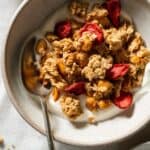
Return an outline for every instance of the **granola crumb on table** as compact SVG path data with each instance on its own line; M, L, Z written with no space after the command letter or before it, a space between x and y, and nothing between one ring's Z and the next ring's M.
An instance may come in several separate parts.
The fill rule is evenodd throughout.
M3 145L4 143L4 139L1 135L0 137L0 145Z
M88 118L88 123L93 124L95 123L95 117L92 116Z
M46 32L43 39L39 40L36 45L36 51L39 56L40 54L41 59L39 72L40 74L39 78L45 87L50 84L53 88L52 94L55 101L59 101L63 112L69 119L75 119L82 114L84 110L81 105L81 100L79 96L81 94L86 96L85 101L84 99L85 107L90 111L97 111L109 108L112 103L121 109L127 109L132 103L132 91L136 88L140 87L142 82L146 65L150 60L150 50L144 45L144 41L139 33L135 30L135 26L120 15L121 9L119 0L106 0L104 5L96 4L89 10L89 3L81 2L77 0L70 2L68 8L71 15L65 20L56 23L54 32ZM90 117L88 118L89 124L95 122L95 118ZM81 23L79 18L83 20ZM47 46L50 45L50 48Z

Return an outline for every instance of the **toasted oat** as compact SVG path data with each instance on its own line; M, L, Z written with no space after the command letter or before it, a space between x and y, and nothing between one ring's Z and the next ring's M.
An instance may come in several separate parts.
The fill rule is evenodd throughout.
M108 16L108 12L107 9L106 9L102 7L96 7L98 6L94 7L92 11L88 13L86 19L89 21L97 19L98 20L104 17L107 17Z
M59 89L61 89L67 85L66 81L63 78L59 73L57 66L57 60L54 58L51 57L47 58L40 69L40 78L44 83L44 81L49 82L54 86L55 86Z
M84 32L82 35L82 36L77 37L80 39L75 40L74 43L73 43L76 50L79 51L87 52L92 50L93 42L94 42L96 38L95 34L90 33L88 32Z
M59 37L58 37L54 34L50 32L47 32L45 36L45 37L47 40L47 41L51 43L52 42L59 39Z
M140 45L141 46L144 44L142 38L140 34L136 32L133 39L129 45L128 48L129 51L132 52L136 51L140 49Z
M73 41L69 38L64 38L64 39L57 41L59 40L56 40L52 42L52 46L54 50L55 51L59 51L64 52L62 51L66 52L64 51L69 51L69 52L74 50Z
M88 21L94 22L103 26L104 27L109 27L110 25L110 20L108 18L108 12L105 8L101 7L99 7L95 6L92 11L87 14L86 19Z
M71 14L82 18L86 16L88 7L88 3L85 3L81 2L83 3L76 1L78 0L73 0L75 1L71 2L70 9Z
M65 96L61 98L60 102L62 109L62 110L68 117L72 119L77 117L82 113L81 109L80 102L79 100L72 96Z
M126 23L122 25L119 29L113 28L108 29L104 30L104 35L106 42L109 46L109 49L113 51L121 50L123 47L133 35L134 31L133 27L131 26L133 25L127 25Z
M97 54L93 55L89 58L89 62L87 66L83 68L82 73L85 77L86 78L90 81L92 81L94 79L103 79L105 78L106 70L107 70L112 67L112 57L110 56L106 58L104 58L99 55L95 55Z

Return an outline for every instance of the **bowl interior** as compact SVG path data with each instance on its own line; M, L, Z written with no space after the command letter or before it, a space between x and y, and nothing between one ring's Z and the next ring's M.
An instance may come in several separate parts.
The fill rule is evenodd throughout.
M47 0L32 0L28 1L25 1L19 9L16 16L14 17L6 43L6 45L3 57L4 61L4 74L5 84L10 97L17 109L24 118L35 128L42 133L44 130L43 119L41 109L37 97L34 96L27 92L22 83L20 73L20 64L21 48L24 41L27 37L41 25L44 21L55 9L63 4L65 0L57 0L53 1ZM99 145L116 141L124 138L130 135L136 131L144 125L149 120L150 112L150 103L144 96L142 102L138 101L132 109L125 113L109 120L102 122L98 123L96 126L92 125L84 125L80 124L74 125L63 119L55 116L53 116L53 125L54 135L57 140L70 144L83 145ZM123 8L127 13L131 15L135 23L138 30L142 35L148 45L150 38L149 36L150 34L149 22L150 18L150 6L148 2L139 0L134 0L126 2L126 0L122 0ZM66 133L66 129L70 131ZM143 110L142 112L139 110Z
M61 4L63 4L65 0L57 0L53 1L45 0L44 1L40 0L30 0L32 1L27 1L26 0L25 5L22 6L18 12L16 17L12 20L14 20L11 27L7 41L6 49L5 54L5 64L7 77L9 85L10 90L11 88L11 93L15 93L13 95L15 99L14 101L17 107L18 108L32 120L37 125L41 124L41 127L44 128L43 124L43 120L40 107L38 103L37 102L37 97L34 96L27 92L22 83L21 78L21 69L20 71L21 65L21 54L22 50L21 49L23 44L25 40L29 35L40 27L45 20L56 8L61 6ZM30 114L26 113L26 112L30 112L31 113L32 110L33 119Z

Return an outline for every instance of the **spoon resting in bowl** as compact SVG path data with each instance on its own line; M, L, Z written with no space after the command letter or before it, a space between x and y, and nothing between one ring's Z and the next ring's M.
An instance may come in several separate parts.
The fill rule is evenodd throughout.
M41 104L44 120L46 132L47 139L48 141L48 145L50 150L54 150L54 145L52 133L50 124L49 115L48 117L47 101L49 96L50 90L48 90L41 85L39 81L39 75L36 67L34 63L35 61L34 47L36 40L36 38L31 38L26 44L24 48L24 49L22 57L22 79L25 87L29 92L38 96L39 96Z

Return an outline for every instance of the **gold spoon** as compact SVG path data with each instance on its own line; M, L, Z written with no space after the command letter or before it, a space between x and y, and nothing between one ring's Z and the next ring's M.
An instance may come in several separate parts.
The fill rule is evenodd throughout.
M31 38L27 43L24 48L23 54L22 57L22 78L24 85L28 91L34 94L39 96L40 98L41 105L44 119L45 126L48 143L49 148L50 150L54 150L54 145L52 133L50 123L49 117L48 115L47 102L49 95L50 91L43 87L39 81L39 74L35 65L35 61L34 46L36 42L36 38Z

